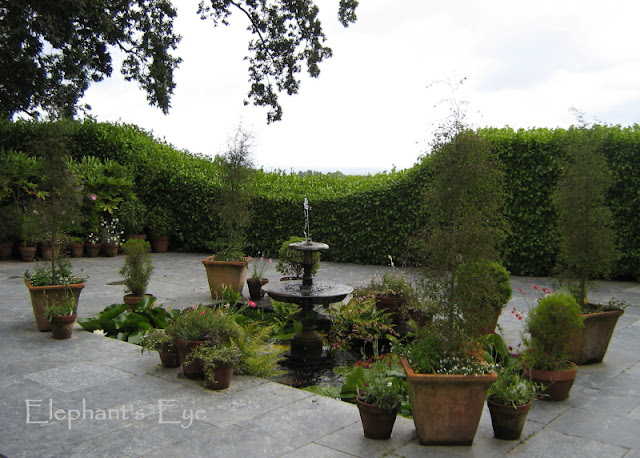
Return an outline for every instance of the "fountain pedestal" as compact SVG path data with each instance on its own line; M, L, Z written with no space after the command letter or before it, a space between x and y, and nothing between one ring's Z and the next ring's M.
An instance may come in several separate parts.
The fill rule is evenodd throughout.
M351 286L327 282L314 283L311 273L314 252L325 250L329 248L326 244L308 241L289 244L289 247L304 252L303 261L304 274L302 280L288 281L266 284L263 289L272 299L281 302L296 304L300 306L300 310L293 317L302 323L302 329L293 336L291 343L290 362L295 365L302 366L312 366L323 360L323 340L321 335L317 333L315 324L318 314L314 309L314 305L327 305L341 301L354 290Z

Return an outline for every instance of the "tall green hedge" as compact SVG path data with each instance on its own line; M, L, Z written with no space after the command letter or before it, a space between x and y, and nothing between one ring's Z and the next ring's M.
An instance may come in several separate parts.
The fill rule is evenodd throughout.
M258 171L256 193L252 203L253 219L249 232L248 254L275 254L281 242L293 235L303 235L304 225L302 202L306 196L311 204L311 238L330 244L331 249L323 255L323 259L346 262L383 264L388 262L388 255L401 260L407 253L407 241L422 224L420 207L421 193L430 176L430 163L428 155L409 170L365 176L315 175L302 176L281 172ZM205 250L206 242L216 238L217 218L212 209L220 186L218 168L211 158L178 150L133 125L73 121L73 155L77 158L87 155L113 159L133 168L139 198L149 207L167 205L176 215L180 229L174 241L179 248L188 251ZM490 141L505 170L507 186L507 204L504 210L510 226L510 232L503 248L503 259L512 273L524 275L548 275L555 261L556 239L554 232L556 216L551 204L551 198L564 156L567 133L566 129L544 129L518 130L504 129L481 129L478 133ZM640 279L640 228L637 222L640 211L640 125L630 127L598 126L604 138L603 150L614 176L608 198L616 223L617 243L622 256L614 268L615 278ZM30 150L29 140L41 125L36 122L16 122L0 121L0 149Z

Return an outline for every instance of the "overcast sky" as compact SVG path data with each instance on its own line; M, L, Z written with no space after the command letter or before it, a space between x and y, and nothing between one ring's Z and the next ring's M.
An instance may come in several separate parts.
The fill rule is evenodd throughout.
M631 125L640 120L640 29L637 25L640 3L636 0L593 1L541 0L535 2L484 0L362 0L358 10L358 21L345 30L337 21L337 0L317 0L325 33L335 55L322 64L319 79L304 77L298 95L279 97L284 110L283 121L266 125L266 109L242 105L249 88L247 66L244 58L249 38L243 16L234 13L229 27L214 28L211 22L200 20L196 13L198 0L175 0L179 7L176 29L183 37L177 52L184 60L175 74L177 84L169 116L147 105L146 94L133 83L124 82L117 65L111 78L90 87L83 101L92 105L92 113L100 121L117 121L136 124L181 149L213 156L224 151L227 141L240 124L255 135L254 159L258 167L271 168L352 172L363 169L370 171L410 168L427 149L433 128L446 116L446 107L438 103L449 95L448 87L433 81L467 79L458 92L458 98L467 99L469 119L475 127L566 127L576 122L569 108L574 107L585 113L588 119L614 124Z

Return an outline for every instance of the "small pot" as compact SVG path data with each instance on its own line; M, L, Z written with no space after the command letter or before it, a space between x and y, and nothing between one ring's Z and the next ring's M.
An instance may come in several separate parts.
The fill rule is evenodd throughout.
M78 258L83 256L84 248L84 243L74 243L69 245L70 255L74 258Z
M161 361L163 367L172 368L179 367L181 363L178 351L176 345L169 342L165 342L159 346L158 350Z
M518 406L506 405L497 403L487 398L487 404L490 412L494 434L497 439L508 440L519 440L528 414L531 408L532 402L530 401L526 404Z
M169 241L169 236L161 236L159 237L151 237L151 243L152 251L155 253L164 253L168 251Z
M103 251L105 256L108 257L113 257L117 256L119 247L119 243L104 243L103 246Z
M201 378L204 376L201 365L194 361L192 364L184 364L190 352L194 350L201 345L205 343L205 341L187 341L176 338L175 342L178 348L179 356L183 371L183 376L190 378Z
M234 364L232 363L217 363L216 367L213 371L213 379L209 378L205 371L204 373L206 386L210 389L215 390L220 390L225 389L229 387L233 372Z
M251 300L255 301L259 300L263 298L265 294L261 287L269 283L269 280L265 278L256 279L254 278L247 279L247 283Z
M357 396L356 401L359 411L365 437L370 439L379 440L384 440L390 438L397 415L396 411L382 409L375 405L366 403Z
M88 257L98 257L99 254L102 246L102 244L98 243L91 243L87 242L85 245Z
M22 261L27 262L29 262L34 261L36 254L36 250L38 249L34 246L21 246L23 245L19 246L19 251Z
M51 319L51 326L52 334L53 338L58 339L71 339L73 326L76 320L77 314L72 315L58 316L53 316Z
M123 303L127 304L132 311L135 311L138 304L142 297L143 296L137 296L130 294L123 296ZM152 297L155 303L155 297L150 294L146 294L144 296Z

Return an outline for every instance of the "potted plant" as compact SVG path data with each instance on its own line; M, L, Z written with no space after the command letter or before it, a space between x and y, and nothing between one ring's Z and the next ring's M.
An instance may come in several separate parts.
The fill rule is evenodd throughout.
M303 259L304 253L301 251L292 249L288 246L294 243L299 243L307 240L305 237L291 236L288 240L284 241L281 245L278 252L278 261L275 267L276 271L280 272L285 276L282 280L294 279L298 279L302 277L303 271ZM319 269L320 253L318 252L313 253L313 254L313 263L311 273L314 277Z
M143 203L135 199L123 201L118 207L117 214L123 229L125 241L131 238L139 238L146 239L146 234L144 234L144 230L146 223L147 208Z
M233 142L225 155L216 159L221 175L221 184L218 197L214 207L219 219L219 229L217 241L208 243L216 253L202 261L205 267L212 298L216 299L222 286L227 285L232 287L238 292L242 293L251 257L245 257L243 251L246 244L245 235L246 229L250 221L250 200L253 194L253 183L254 171L250 151L251 136L239 129Z
M73 326L77 317L76 310L77 305L75 296L67 292L61 302L54 302L48 303L45 307L45 316L51 324L52 336L56 339L67 339L71 338Z
M47 331L51 330L51 325L45 314L45 309L57 304L64 304L68 297L73 297L75 301L76 309L80 294L85 285L84 280L74 275L71 270L71 264L66 259L59 259L56 264L55 277L51 265L44 265L36 267L33 272L26 271L24 277L25 283L30 293L33 310L37 326L39 331Z
M262 286L269 283L269 280L263 277L264 272L266 268L267 262L271 264L273 260L269 259L268 260L261 256L260 259L253 261L251 275L247 282L251 299L255 301L262 299L264 297L264 293L262 290Z
M142 348L141 352L148 351L158 351L161 361L163 367L170 368L180 367L180 360L177 346L173 337L166 333L164 329L158 329L146 334L143 338L141 344Z
M204 374L206 386L213 390L221 390L229 387L233 371L234 366L238 361L240 357L240 350L234 343L230 341L215 343L209 341L205 344L198 347L189 354L187 358L187 363L193 363L201 365Z
M568 360L569 339L576 329L583 327L583 320L580 307L572 295L560 293L554 293L545 296L538 302L537 306L531 309L526 320L526 329L530 335L530 339L524 339L526 349L521 356L525 375L534 382L544 384L546 388L544 393L549 395L545 399L556 401L567 399L577 372L577 365Z
M590 129L583 127L570 129L566 163L563 168L553 200L558 213L559 248L556 269L560 281L566 285L582 309L585 326L576 331L569 351L571 360L579 364L587 364L602 361L618 319L625 311L614 302L609 305L591 304L587 297L593 279L607 277L618 254L615 245L615 234L611 212L606 203L606 193L610 185L612 176L605 159L599 150L601 143L597 126Z
M417 330L414 342L409 345L401 362L407 375L407 384L414 422L421 444L472 445L484 403L486 391L497 378L494 365L485 360L479 344L477 331L481 320L477 312L477 305L472 299L476 294L486 297L494 294L495 285L490 282L476 282L472 292L465 285L473 280L470 276L477 274L484 278L491 277L486 271L490 262L497 259L498 247L504 236L502 210L503 196L503 174L488 144L475 133L464 128L459 117L453 117L451 126L447 127L437 136L429 161L432 173L423 195L423 206L427 223L414 239L413 247L417 260L424 265L425 280L421 284L433 319ZM464 269L472 264L474 269Z
M154 253L164 253L168 251L169 238L175 231L176 224L175 219L171 211L164 207L158 206L154 206L147 214L147 226L151 241L151 246Z
M90 231L86 238L85 246L88 257L95 257L99 256L102 247L102 243L101 243L99 234L99 230L95 229L95 230Z
M39 222L38 214L34 209L34 205L32 205L28 208L26 208L19 218L20 234L20 240L19 251L22 261L27 262L35 261L38 240L42 231Z
M101 230L100 239L102 242L102 248L105 256L110 257L114 257L117 255L123 232L120 227L120 223L118 218L114 216L103 216L101 219Z
M125 295L122 300L133 309L146 292L153 269L150 253L151 249L149 242L141 239L131 239L122 244L122 249L126 256L124 264L118 273L124 277Z

